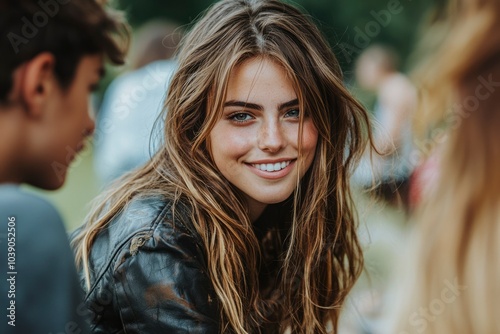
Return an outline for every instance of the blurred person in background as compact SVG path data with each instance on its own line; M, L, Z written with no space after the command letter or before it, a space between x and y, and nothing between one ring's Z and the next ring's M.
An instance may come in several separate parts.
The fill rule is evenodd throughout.
M354 177L354 182L368 189L375 185L375 192L384 199L392 203L402 199L402 204L406 204L407 190L409 176L412 170L409 160L410 151L412 147L411 120L416 107L416 92L414 86L406 76L398 70L399 64L399 58L395 50L389 47L376 44L365 49L357 59L355 71L356 80L360 88L377 94L373 116L373 126L375 146L378 152L367 152Z
M44 199L20 189L22 183L50 191L60 188L65 181L68 168L75 156L83 148L86 138L94 131L94 123L89 106L89 97L103 75L103 58L107 56L113 63L123 63L125 45L121 46L115 35L126 36L127 29L118 14L106 10L100 2L84 0L74 0L67 2L24 0L9 1L1 0L0 5L0 45L1 53L0 76L0 170L0 247L2 275L0 282L0 332L4 334L17 333L86 333L88 329L83 318L82 297L72 254L61 217L54 207Z
M423 199L418 211L410 254L405 259L405 273L397 277L400 287L394 312L387 312L396 319L390 334L427 333L431 334L452 333L477 334L498 333L500 326L498 311L500 307L500 268L498 260L500 249L500 36L500 1L493 0L457 1L449 1L450 13L447 20L448 30L438 49L432 54L419 71L423 100L421 114L440 147L439 161L433 190Z
M319 30L304 13L284 2L269 0L224 0L213 5L198 22L183 41L178 58L179 67L173 76L166 99L164 143L153 159L140 169L126 176L95 201L96 206L82 227L73 234L73 244L87 293L87 306L93 315L94 332L160 333L292 333L335 333L339 315L347 295L362 270L363 260L356 232L356 217L350 193L349 180L353 166L365 148L370 134L368 114L343 85L342 73L337 60Z
M161 145L161 132L155 132L154 129L162 129L163 125L158 117L163 107L164 100L170 78L177 66L174 55L182 35L179 26L172 23L160 21L152 21L142 26L134 37L131 52L131 71L120 76L113 81L107 90L98 115L96 133L94 161L95 171L102 183L106 184L126 173L146 163ZM154 127L158 118L159 123Z

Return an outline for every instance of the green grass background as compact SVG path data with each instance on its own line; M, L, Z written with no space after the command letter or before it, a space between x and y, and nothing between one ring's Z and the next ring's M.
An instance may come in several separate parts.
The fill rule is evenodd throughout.
M89 210L89 202L98 195L101 187L93 168L92 149L91 145L88 146L72 164L69 169L66 181L63 187L55 191L44 191L28 187L33 192L40 194L54 204L59 211L64 221L66 227L68 231L72 231L77 227L82 224L84 218Z

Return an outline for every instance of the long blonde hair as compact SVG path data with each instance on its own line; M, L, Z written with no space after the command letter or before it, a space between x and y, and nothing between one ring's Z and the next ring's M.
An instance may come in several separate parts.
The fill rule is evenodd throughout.
M336 328L339 314L346 295L361 272L363 261L356 234L356 226L348 180L353 163L360 157L369 135L368 117L365 111L343 86L339 64L319 31L306 15L290 5L274 0L224 0L211 7L184 39L178 56L179 68L172 78L165 105L166 114L164 146L146 166L128 176L96 201L97 205L74 240L77 261L83 268L90 285L89 252L98 233L125 207L132 197L159 193L175 203L181 201L191 208L192 222L204 243L208 261L208 272L221 306L221 328L222 332L252 333L271 321L272 315L278 315L274 322L283 330L286 325L295 333L326 333L327 322ZM314 162L303 178L297 181L297 189L294 194L292 221L286 242L280 245L282 267L277 285L277 297L272 301L264 301L259 290L258 268L260 249L245 206L239 194L217 169L210 155L208 138L211 130L220 116L231 71L245 60L260 55L268 57L281 64L294 84L302 110L306 110L318 130L319 136Z
M446 131L439 171L439 180L430 198L422 207L416 221L415 241L408 261L413 268L407 272L411 277L400 297L405 300L397 315L398 323L393 333L457 333L478 334L499 332L500 324L497 312L500 307L500 267L497 259L500 252L500 42L500 3L496 0L458 1L453 7L454 11L448 33L440 48L421 69L426 111L425 116L426 124L440 127Z

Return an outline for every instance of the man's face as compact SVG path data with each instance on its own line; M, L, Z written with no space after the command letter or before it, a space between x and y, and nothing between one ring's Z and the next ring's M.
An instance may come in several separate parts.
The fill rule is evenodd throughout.
M62 186L65 180L67 170L77 153L83 149L86 137L92 134L95 126L90 105L90 94L95 88L101 78L103 62L101 55L88 55L82 57L75 72L75 76L69 87L63 89L57 82L51 91L45 110L44 122L37 132L38 140L32 156L34 163L27 182L35 186L46 189L56 189Z

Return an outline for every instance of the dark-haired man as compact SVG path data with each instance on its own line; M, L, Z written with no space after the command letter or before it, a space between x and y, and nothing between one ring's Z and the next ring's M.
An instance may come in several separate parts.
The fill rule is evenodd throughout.
M72 254L61 218L53 206L43 199L20 190L18 185L27 184L47 190L58 189L63 185L68 167L75 156L84 146L85 140L95 129L89 106L89 96L102 77L104 56L118 64L123 62L124 51L112 36L121 35L125 37L125 26L106 11L101 3L95 0L0 0L0 135L0 277L0 333L37 333L87 333L79 286Z

